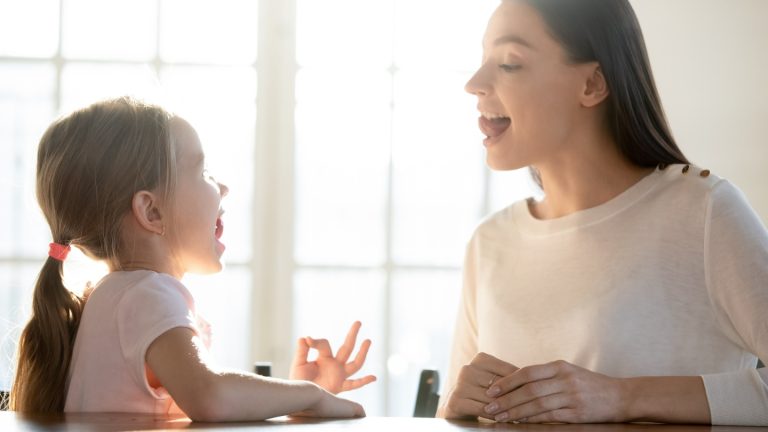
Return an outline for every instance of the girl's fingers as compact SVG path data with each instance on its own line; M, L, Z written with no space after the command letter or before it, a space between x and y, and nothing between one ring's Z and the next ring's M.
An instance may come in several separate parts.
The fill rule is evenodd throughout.
M357 389L376 381L376 377L372 375L370 375L357 379L353 379L345 380L342 386L342 391L348 391Z
M354 348L356 341L357 336L361 326L361 321L355 321L352 325L347 335L344 343L339 349L335 357L342 363L346 363L350 356Z
M317 350L320 357L333 357L329 342L327 339L314 339L310 337L305 337L306 341L309 347Z
M296 350L294 357L293 364L295 366L300 366L306 364L308 359L309 347L305 338L299 338Z
M368 352L371 345L371 341L367 338L361 345L359 350L353 362L347 363L344 367L348 377L361 369L367 357Z

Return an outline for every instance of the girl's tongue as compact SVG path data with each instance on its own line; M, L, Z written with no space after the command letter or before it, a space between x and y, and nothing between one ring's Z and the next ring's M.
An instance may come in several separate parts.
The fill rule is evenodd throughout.
M510 126L511 122L510 118L507 117L490 119L482 116L479 119L479 126L482 132L487 136L492 138L500 135Z

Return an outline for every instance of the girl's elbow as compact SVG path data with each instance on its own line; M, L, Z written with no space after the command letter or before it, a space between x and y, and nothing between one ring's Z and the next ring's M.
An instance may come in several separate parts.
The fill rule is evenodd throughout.
M211 422L220 422L228 420L222 413L215 409L211 409L210 407L195 407L190 409L184 409L185 414L194 422L202 422L206 423Z
M196 422L219 422L231 420L229 412L219 402L212 398L200 397L201 398L196 398L192 401L187 401L184 405L180 407L185 414L192 420Z
M227 400L225 393L220 387L222 387L214 380L192 394L179 399L177 403L184 413L192 420L196 422L217 422L241 420L237 415L234 409L236 405Z

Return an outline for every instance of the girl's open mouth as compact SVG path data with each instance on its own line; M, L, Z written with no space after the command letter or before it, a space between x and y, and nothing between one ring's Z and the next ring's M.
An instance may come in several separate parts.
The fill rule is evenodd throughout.
M224 228L223 223L221 218L220 217L216 219L215 232L215 238L218 240L222 237Z

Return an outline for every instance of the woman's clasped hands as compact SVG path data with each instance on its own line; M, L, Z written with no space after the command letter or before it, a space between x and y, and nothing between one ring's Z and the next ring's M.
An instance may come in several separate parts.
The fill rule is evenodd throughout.
M470 364L463 366L459 373L455 387L451 391L441 414L445 418L484 418L501 422L540 423L590 423L628 421L619 414L625 412L622 391L621 380L592 372L564 361L558 361L520 368L485 353L478 353Z

